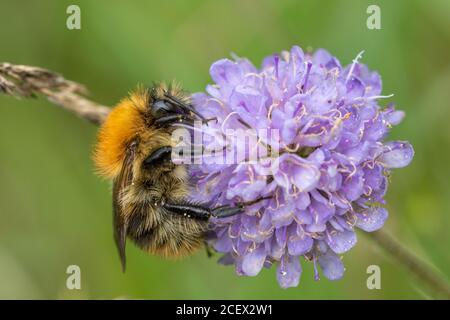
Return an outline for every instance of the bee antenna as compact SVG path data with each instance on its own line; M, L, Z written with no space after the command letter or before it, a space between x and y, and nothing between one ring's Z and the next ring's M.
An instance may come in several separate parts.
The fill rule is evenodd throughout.
M171 102L175 104L185 111L190 112L194 114L200 118L202 120L206 120L200 113L196 111L192 105L188 104L183 102L177 98L171 95L172 94L165 93L164 96Z

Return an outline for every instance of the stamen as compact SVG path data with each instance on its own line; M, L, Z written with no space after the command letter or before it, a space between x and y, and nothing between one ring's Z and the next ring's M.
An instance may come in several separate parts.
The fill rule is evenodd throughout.
M353 100L370 100L383 99L390 98L394 96L394 94L389 94L391 95L381 95L366 97L358 97Z
M279 61L279 56L275 54L274 57L275 71L275 75L278 80L279 74L279 68L278 70L279 65L278 67Z
M304 82L302 86L302 90L303 92L306 88L310 72L311 68L312 68L312 64L311 62L307 62L306 65L307 69L306 71L305 78Z
M352 75L353 72L355 67L358 62L359 59L361 59L364 52L364 50L358 53L358 54L353 61L352 65L346 78L345 83L347 83Z

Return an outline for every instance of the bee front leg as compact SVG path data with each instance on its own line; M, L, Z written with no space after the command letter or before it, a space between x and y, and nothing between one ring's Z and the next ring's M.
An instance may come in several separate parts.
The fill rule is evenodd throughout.
M189 123L193 123L194 121L195 120L186 115L180 114L173 114L169 115L163 116L155 120L155 124L159 127L166 127L175 123L185 123L185 122Z
M159 127L167 127L176 123L182 123L190 125L193 125L196 120L196 119L188 115L180 114L169 114L171 115L166 115L159 118L155 120L155 124ZM217 118L213 117L215 118L210 118L202 120L201 121L202 124L206 124L210 121L217 121Z

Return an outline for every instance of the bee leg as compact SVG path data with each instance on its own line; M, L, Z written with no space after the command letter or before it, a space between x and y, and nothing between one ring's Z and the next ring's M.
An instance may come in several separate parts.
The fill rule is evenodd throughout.
M157 164L170 161L171 157L172 149L170 146L165 146L156 150L149 155L143 162L144 166L149 167L150 167Z
M211 258L213 256L214 252L213 248L206 242L208 241L204 241L205 248L206 252L208 258Z
M226 218L243 212L244 208L248 206L252 205L260 201L266 200L272 197L261 197L252 201L239 203L234 206L225 205L216 207L212 209L207 208L203 206L189 203L172 203L166 202L163 204L163 208L175 214L179 214L187 217L201 220L206 221L212 217L217 218Z
M173 103L182 110L187 113L190 113L195 115L201 119L201 120L205 120L205 119L201 114L196 111L193 105L186 103L180 100L176 97L168 93L165 93L164 95L166 99L172 103Z
M242 205L238 205L234 207L229 206L225 205L226 206L215 207L217 208L212 209L211 214L213 217L218 218L224 218L232 216L242 212L244 207Z
M268 196L264 197L260 197L254 200L246 202L241 202L237 204L243 207L248 206L250 206L264 200L267 200L272 198L272 196Z
M272 197L261 197L257 199L252 201L246 202L242 202L238 203L233 207L226 205L214 208L212 211L212 216L218 218L224 218L229 217L242 212L246 206L249 206L255 204L260 201L269 199Z
M181 114L172 114L170 115L163 116L155 120L155 124L159 127L166 127L175 123L184 123L192 126L195 121L195 119L187 115ZM203 119L201 120L202 124L206 124L211 121L217 121L217 117L212 117L214 118Z
M173 204L167 202L163 204L163 208L172 213L182 215L189 218L192 218L200 220L207 221L211 215L211 212L207 209L203 207L200 206L187 203L183 204Z
M175 214L179 214L187 217L201 220L206 221L212 217L219 218L223 218L232 216L242 212L243 206L238 206L234 207L226 206L217 207L213 209L209 209L202 206L187 203L181 204L172 204L167 202L162 206L167 210Z
M257 199L252 201L246 202L242 202L238 203L233 207L232 207L228 205L220 206L213 209L211 213L212 216L218 218L224 218L232 216L239 213L242 213L245 207L248 206L255 204L260 201L269 199L272 197L261 197Z
M190 123L194 121L194 120L187 116L182 114L173 114L169 115L163 116L155 120L155 124L159 127L165 127L177 122L180 123L188 122Z

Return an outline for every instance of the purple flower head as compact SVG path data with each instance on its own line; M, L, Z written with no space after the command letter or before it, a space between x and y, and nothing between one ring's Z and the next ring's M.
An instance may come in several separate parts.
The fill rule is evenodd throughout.
M214 236L211 241L216 250L222 253L221 263L234 264L238 275L256 276L264 266L276 265L278 283L284 288L298 285L302 271L300 257L313 262L315 269L315 278L319 278L319 267L322 275L331 280L341 279L345 270L340 255L351 249L356 243L356 227L370 233L382 227L388 215L383 205L391 169L407 166L413 158L414 151L411 145L404 141L384 142L391 127L398 124L404 116L403 111L396 111L393 106L380 107L378 101L387 96L381 96L381 77L359 62L360 55L348 66L342 67L339 61L322 48L311 54L304 54L301 48L295 46L291 50L265 58L259 69L246 59L220 60L211 65L210 72L214 84L207 86L206 93L193 94L193 101L198 111L206 118L216 118L202 126L202 130L209 139L208 144L233 152L256 144L269 151L277 146L279 153L275 156L266 156L263 161L252 162L246 161L251 151L243 152L244 158L239 161L219 164L209 161L193 167L192 174L197 181L197 190L191 194L194 200L222 205L247 202L244 213L227 218L213 220ZM255 129L255 143L246 143L241 136L224 143L227 129ZM268 131L274 128L279 134L258 135L261 130Z

